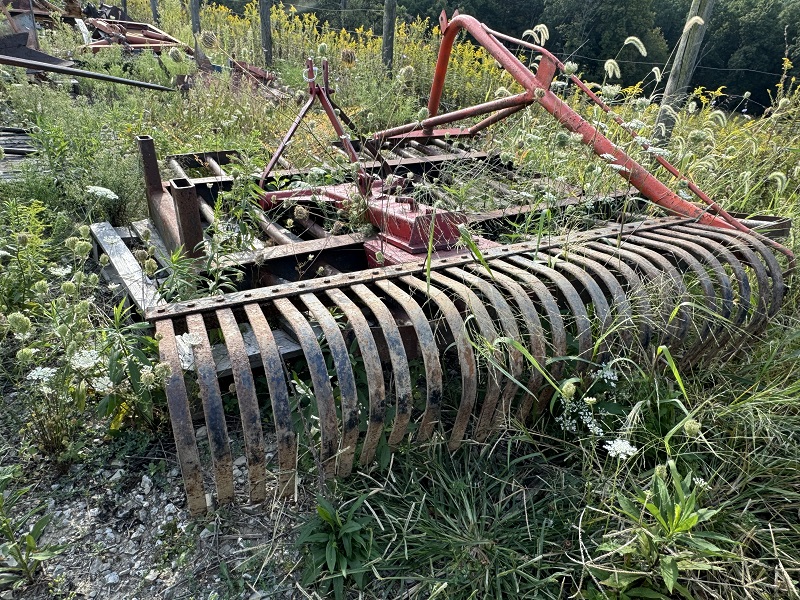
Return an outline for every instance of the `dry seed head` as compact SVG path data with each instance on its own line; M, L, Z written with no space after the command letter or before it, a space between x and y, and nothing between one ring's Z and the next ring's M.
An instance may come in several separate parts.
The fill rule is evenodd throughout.
M179 63L183 62L183 54L180 49L176 47L171 47L168 53L169 58L175 63Z
M688 437L693 438L697 437L701 431L701 424L697 420L693 419L688 419L684 424L684 432Z
M604 70L607 77L617 79L621 78L621 74L619 66L617 62L613 59L607 59L604 64Z
M203 31L200 35L199 40L200 44L205 48L211 50L217 48L218 44L218 40L216 36L213 32L209 31Z
M638 37L634 36L628 36L625 40L623 45L630 45L634 46L641 56L646 57L647 53L646 48L643 43Z
M683 29L683 35L686 35L695 25L702 26L705 24L704 20L696 15L689 19L686 23Z

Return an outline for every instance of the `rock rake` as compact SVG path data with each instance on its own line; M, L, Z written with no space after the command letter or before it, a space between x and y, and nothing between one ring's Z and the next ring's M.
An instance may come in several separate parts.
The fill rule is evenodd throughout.
M782 304L785 276L795 267L792 252L729 215L659 155L656 162L691 190L703 205L684 200L569 107L550 88L555 74L564 74L564 66L543 48L494 32L471 17L457 14L449 23L443 13L440 23L443 36L425 120L351 140L348 120L333 101L324 64L320 72L308 62L309 99L259 178L262 189L298 172L287 168L281 154L304 116L318 101L336 130L339 148L354 166L351 180L334 185L262 192L260 225L270 243L221 258L221 262L246 268L246 286L235 292L167 304L154 293L143 307L159 338L161 359L172 367L164 387L191 513L202 513L210 505L193 423L202 406L218 504L234 502L234 466L222 398L234 391L241 418L250 503L295 491L301 403L311 410L318 437L314 452L322 477L344 476L373 464L382 442L392 449L410 438L415 443L443 437L452 451L467 437L482 441L511 420L530 421L546 407L559 382L622 355L634 357L664 344L687 366L696 365L760 332ZM616 169L626 182L669 215L656 217L622 213L587 230L505 245L468 233L468 227L541 212L546 206L526 205L476 215L436 209L409 196L409 182L453 162L482 162L502 174L509 166L460 144L494 123L536 102ZM223 152L173 156L167 160L178 177L162 183L151 138L140 139L151 219L166 252L181 246L194 256L203 256L204 225L214 220L213 195L233 182L224 169L233 153ZM455 34L464 28L517 80L524 92L443 115L438 110ZM378 235L329 233L311 218L305 219L306 238L300 238L269 219L267 210L288 200L300 206L348 207L358 200ZM277 472L269 476L262 401L268 399L276 441ZM529 70L500 40L528 48L540 57L536 71ZM570 82L606 113L610 108L577 78ZM298 364L307 370L308 387L291 376ZM460 128L451 125L466 118L475 124ZM581 201L567 197L562 205Z

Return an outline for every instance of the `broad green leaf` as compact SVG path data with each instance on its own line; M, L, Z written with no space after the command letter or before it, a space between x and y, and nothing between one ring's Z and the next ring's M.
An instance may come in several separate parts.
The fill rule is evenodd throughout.
M669 592L672 593L678 578L678 567L675 558L671 556L662 556L659 562L659 567L662 578Z
M326 562L328 570L331 574L335 571L337 554L336 546L334 540L329 540L329 541L326 547Z
M600 582L604 585L620 590L624 590L633 584L641 578L641 576L633 574L613 572L605 579Z

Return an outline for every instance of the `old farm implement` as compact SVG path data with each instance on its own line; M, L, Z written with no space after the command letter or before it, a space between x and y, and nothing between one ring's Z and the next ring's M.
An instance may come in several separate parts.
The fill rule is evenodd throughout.
M94 226L95 236L159 336L161 360L172 365L165 389L190 511L205 512L208 502L193 412L203 412L218 503L234 501L234 464L222 400L238 402L251 503L293 490L297 465L298 411L311 416L315 453L324 476L344 475L374 462L380 443L392 448L409 438L418 443L441 435L454 450L466 436L481 441L509 419L530 420L547 405L556 382L621 355L634 355L664 344L687 365L696 365L761 331L782 304L785 274L795 266L789 250L731 217L659 155L653 155L660 168L703 203L684 200L550 90L554 76L564 77L606 114L610 108L546 50L489 30L470 16L440 19L443 36L425 120L362 137L350 137L349 122L333 101L326 70L308 63L309 99L257 181L260 185L258 223L265 237L239 252L215 259L244 270L240 289L183 302L166 302L123 244L112 244L116 232L108 225ZM529 201L480 214L443 210L410 194L412 182L442 171L447 165L473 163L497 177L489 186L496 195L510 193L500 179L514 176L508 164L463 145L487 127L534 103L541 106L617 171L624 181L667 215L646 217L627 210L585 229L508 244L468 233L502 221L582 202L567 190L556 205ZM207 255L209 224L221 217L212 207L218 191L233 185L230 151L172 156L166 162L177 178L161 180L152 138L139 138L153 227L147 233L165 254L181 246L201 264ZM439 110L450 52L457 33L464 28L519 82L520 93L442 115ZM283 160L282 151L314 104L320 103L336 132L338 149L352 165L350 176L337 183L286 189L276 183L302 175ZM353 210L356 205L377 234L339 233L316 219L322 211ZM301 236L270 219L271 210L288 202L294 206ZM268 476L264 405L275 436L277 475ZM529 49L540 58L533 72L501 43L501 39ZM133 227L141 233L150 226L143 221ZM608 117L633 136L619 118ZM464 119L472 125L452 127Z

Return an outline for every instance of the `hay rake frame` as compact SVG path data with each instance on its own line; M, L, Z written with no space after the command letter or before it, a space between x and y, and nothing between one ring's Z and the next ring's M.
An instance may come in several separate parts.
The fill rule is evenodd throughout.
M210 506L193 421L192 395L183 370L194 370L207 432L217 503L234 502L233 460L223 406L223 384L229 372L238 402L249 483L249 502L262 502L268 494L267 452L259 399L269 399L276 438L277 465L274 494L291 495L296 485L298 435L292 417L295 398L286 360L299 356L305 359L319 430L318 463L322 476L344 476L373 462L382 434L392 449L407 439L423 442L441 434L452 451L468 436L481 442L510 419L526 420L539 414L553 395L555 382L621 354L634 355L664 344L687 365L697 365L762 330L780 307L785 291L783 268L795 269L791 251L731 217L659 155L655 160L707 204L704 208L682 199L550 91L554 75L565 67L545 49L494 32L465 14L448 22L443 12L439 20L443 34L426 119L374 134L370 139L353 142L340 120L323 64L321 85L313 64L308 62L309 99L260 177L262 186L295 171L280 156L313 102L321 103L337 134L339 148L356 167L352 182L310 189L264 192L259 201L265 210L288 200L305 206L324 201L340 208L357 196L365 201L367 215L379 235L333 235L311 220L303 225L312 239L303 240L263 216L259 224L272 243L222 258L221 263L247 266L250 289L184 302L164 303L153 290L141 307L160 338L161 359L172 367L164 387L191 514L202 513ZM536 102L601 156L609 157L624 180L674 216L655 218L622 215L619 221L583 231L504 246L483 237L474 237L471 245L480 249L480 259L460 246L465 224L542 211L546 205L524 206L480 216L437 210L406 195L411 178L450 161L483 160L499 172L509 172L486 155L459 149L450 141L466 138ZM229 152L175 156L168 161L178 178L162 182L151 138L139 138L154 234L165 253L182 246L195 256L203 255L204 225L215 219L209 203L233 180L222 168L232 159ZM442 115L438 113L452 42L464 28L523 86L523 93ZM500 38L533 49L542 57L535 75L502 45ZM311 252L319 269L292 270L292 264ZM609 108L574 76L570 80L608 113ZM484 117L469 127L436 129L458 120ZM191 178L184 169L207 168L211 175ZM362 363L360 379L352 366L353 355ZM425 376L412 379L412 361ZM256 374L264 372L265 384L257 385ZM786 256L782 267L774 251ZM581 201L571 196L562 205Z

